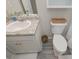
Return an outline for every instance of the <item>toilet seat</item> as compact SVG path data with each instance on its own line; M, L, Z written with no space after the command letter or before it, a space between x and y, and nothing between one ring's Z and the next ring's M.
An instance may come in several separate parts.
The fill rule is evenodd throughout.
M65 39L62 35L58 34L55 34L53 40L53 45L55 49L59 52L65 52L67 48L67 43Z

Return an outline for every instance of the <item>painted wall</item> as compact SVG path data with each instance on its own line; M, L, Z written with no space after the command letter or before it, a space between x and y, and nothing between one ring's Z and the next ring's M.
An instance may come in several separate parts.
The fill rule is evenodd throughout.
M32 8L34 14L37 14L37 11L36 0L30 0Z
M21 11L19 12L22 12L21 6L20 5L18 1L19 0L6 0L6 12L7 14L11 14L15 12L15 11L17 12Z
M15 12L22 12L23 14L23 11L19 2L19 0L6 0L6 10L7 16L9 14L13 14ZM22 0L25 8L25 10L29 10L29 13L32 13L32 8L31 7L30 0Z
M29 10L29 13L33 13L31 5L30 0L22 0L23 4L24 4L25 10Z
M72 9L52 9L54 8L50 9L45 8L47 7L46 4L46 0L36 0L37 7L38 13L38 14L40 17L41 25L42 35L47 34L45 35L51 36L50 26L49 21L50 20L52 19L50 18L57 17L66 17L68 21L70 21L72 17L71 18L72 13ZM65 35L66 30L67 32L68 25L65 29L64 33ZM68 24L69 26L69 23Z

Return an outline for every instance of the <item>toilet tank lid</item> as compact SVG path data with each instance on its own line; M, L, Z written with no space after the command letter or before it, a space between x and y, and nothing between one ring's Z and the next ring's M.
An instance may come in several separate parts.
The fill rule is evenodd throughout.
M53 39L53 43L55 47L58 51L62 51L60 52L66 51L67 47L67 43L65 39L62 35L58 34L55 34Z

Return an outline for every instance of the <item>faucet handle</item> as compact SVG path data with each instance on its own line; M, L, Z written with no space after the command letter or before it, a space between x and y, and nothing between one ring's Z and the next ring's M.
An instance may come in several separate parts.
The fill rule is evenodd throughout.
M24 21L25 20L25 16L23 15L21 15L17 17L17 20L20 21Z

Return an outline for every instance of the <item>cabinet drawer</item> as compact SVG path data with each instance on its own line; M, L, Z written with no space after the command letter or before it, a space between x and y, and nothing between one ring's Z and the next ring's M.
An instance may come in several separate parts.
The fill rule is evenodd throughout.
M37 46L39 45L36 45L36 41L32 41L29 40L25 41L21 41L15 42L17 41L11 42L7 42L8 49L14 53L22 53L29 52L33 52L37 50L38 49Z
M30 40L34 40L34 36L7 36L6 39L6 41L23 41Z

